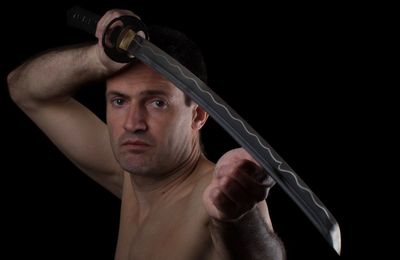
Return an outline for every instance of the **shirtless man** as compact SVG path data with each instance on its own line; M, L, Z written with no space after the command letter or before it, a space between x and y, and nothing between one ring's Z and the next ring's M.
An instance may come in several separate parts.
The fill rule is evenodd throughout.
M216 165L208 160L202 153L199 132L207 120L208 114L164 77L138 61L126 65L114 62L107 57L100 43L50 51L26 62L9 74L8 79L10 95L17 104L44 132L54 143L76 166L101 185L120 198L122 202L119 233L115 259L172 259L176 260L215 259L269 259L280 260L285 258L284 247L273 231L265 199L272 182L249 154L242 149L232 150L220 158ZM204 73L194 45L176 31L150 32L150 38L153 32L156 43L198 75ZM106 79L107 125L72 97L75 90L87 82ZM110 10L98 22L96 37L100 39L106 25L117 16L135 14L126 10ZM157 37L162 40L171 38L172 46L157 41ZM173 49L178 44L185 47Z

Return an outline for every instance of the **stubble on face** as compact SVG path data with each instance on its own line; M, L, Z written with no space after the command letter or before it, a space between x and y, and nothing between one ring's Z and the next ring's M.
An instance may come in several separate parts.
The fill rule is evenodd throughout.
M193 145L193 138L191 130L191 108L185 104L185 98L182 92L179 90L168 81L146 68L141 67L139 70L133 69L136 76L134 79L133 74L128 75L129 87L125 87L120 88L120 86L127 83L121 81L113 82L118 91L124 91L133 97L138 90L161 90L167 92L169 96L174 97L170 101L171 107L161 116L149 114L146 123L149 127L144 131L126 131L121 123L120 119L112 119L109 123L110 136L115 157L124 170L136 175L141 175L156 176L166 174L171 171L181 163L186 160L190 153L190 149ZM132 90L130 86L136 86L137 90ZM148 79L155 79L154 81Z

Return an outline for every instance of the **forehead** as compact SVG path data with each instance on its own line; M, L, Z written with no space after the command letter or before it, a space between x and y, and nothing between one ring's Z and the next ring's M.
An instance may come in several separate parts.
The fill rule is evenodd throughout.
M107 80L107 92L115 90L122 91L126 91L133 92L146 90L150 89L157 90L162 90L173 95L176 94L178 95L183 94L179 89L163 76L146 65L140 62L136 62L136 63L129 65L125 68Z

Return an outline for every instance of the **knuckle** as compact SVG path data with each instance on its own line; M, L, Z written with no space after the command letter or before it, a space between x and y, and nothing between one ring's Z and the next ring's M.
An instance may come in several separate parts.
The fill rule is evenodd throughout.
M249 160L245 159L242 159L239 163L239 168L243 171L250 173L257 171L258 166L253 162Z
M237 179L241 179L241 174L242 176L243 172L235 170L232 170L230 174L231 177Z
M266 176L266 180L262 183L264 184L268 187L270 188L274 186L276 183L276 182L269 174Z
M215 169L215 174L217 178L223 178L224 176L228 176L232 174L232 172L234 172L232 168L228 165L222 165L224 166L219 166L219 167Z

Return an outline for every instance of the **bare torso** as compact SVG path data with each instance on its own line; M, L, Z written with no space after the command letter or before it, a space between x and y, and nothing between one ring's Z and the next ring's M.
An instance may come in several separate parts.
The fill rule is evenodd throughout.
M134 189L131 183L131 176L125 172L121 212L120 226L117 249L115 259L119 260L142 259L161 259L165 260L172 259L176 260L217 259L213 250L213 246L208 227L208 216L202 204L202 195L206 186L210 183L212 176L212 166L209 162L203 161L192 174L179 187L175 187L170 193L165 195L161 201L149 209L143 212L138 204Z

